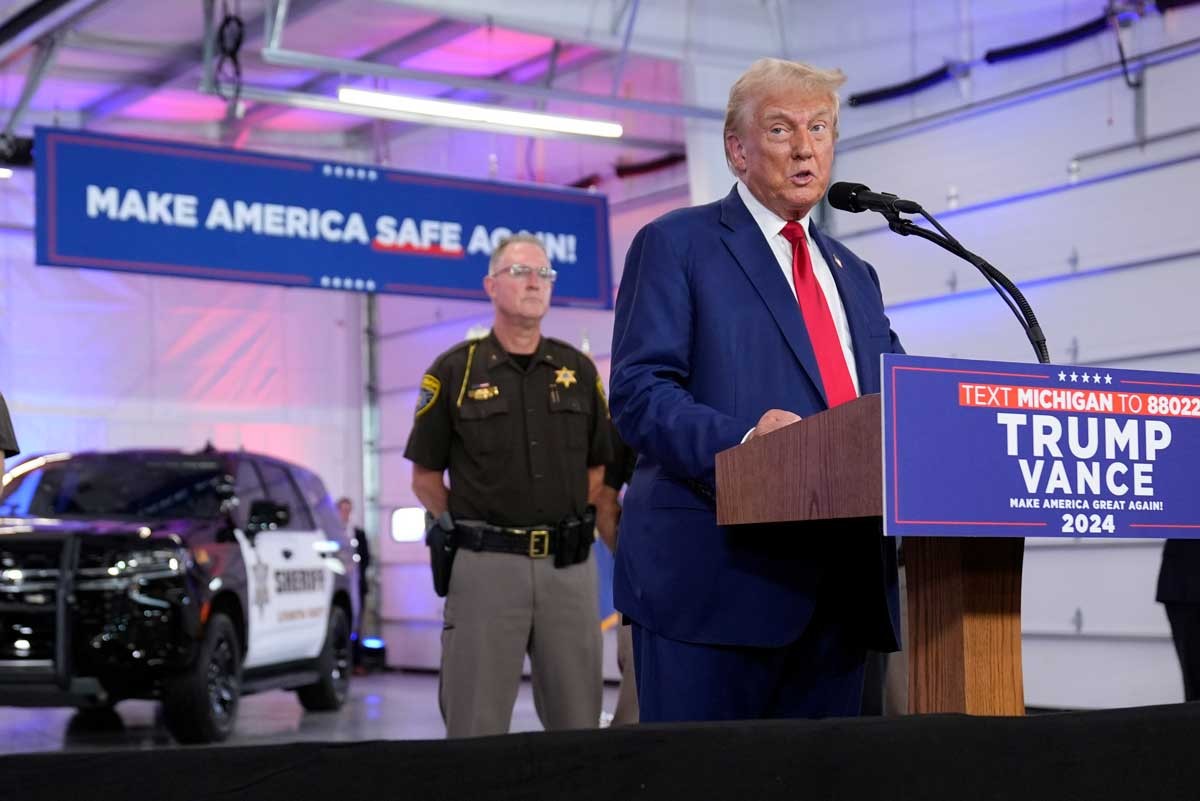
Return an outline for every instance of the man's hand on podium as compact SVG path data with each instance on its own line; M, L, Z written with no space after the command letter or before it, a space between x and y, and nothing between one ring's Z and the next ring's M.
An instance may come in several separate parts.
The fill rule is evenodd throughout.
M793 412L777 409L771 409L766 412L747 436L746 441L800 421L801 417Z

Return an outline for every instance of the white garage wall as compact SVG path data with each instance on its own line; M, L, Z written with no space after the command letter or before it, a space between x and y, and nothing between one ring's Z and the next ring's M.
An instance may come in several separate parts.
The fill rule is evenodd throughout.
M220 448L244 448L288 458L317 470L332 493L361 496L362 296L265 286L35 266L32 172L21 171L0 186L0 382L24 452L151 447L198 449L210 441Z

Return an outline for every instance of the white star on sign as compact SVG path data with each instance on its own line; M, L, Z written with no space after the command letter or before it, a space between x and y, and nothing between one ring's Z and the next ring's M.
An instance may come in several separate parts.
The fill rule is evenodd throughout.
M1070 373L1070 378L1071 382L1076 382L1077 378L1078 378L1078 374L1074 372Z
M1082 376L1082 382L1085 383L1089 383L1090 381L1090 375L1086 373L1085 372Z
M1110 374L1106 374L1105 379L1105 383L1107 384L1111 384L1112 382L1112 378Z
M1061 371L1058 375L1058 380L1060 381L1064 381L1066 380L1066 376L1065 372Z
M1101 376L1098 373L1094 374L1093 379L1094 383L1099 384L1101 380Z

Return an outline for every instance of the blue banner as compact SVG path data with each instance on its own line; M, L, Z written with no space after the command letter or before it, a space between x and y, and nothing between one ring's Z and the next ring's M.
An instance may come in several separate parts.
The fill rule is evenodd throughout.
M477 181L170 142L108 136L78 131L40 128L36 131L37 187L37 261L42 264L345 290L486 300L482 282L493 247L504 237L522 230L540 237L558 274L552 301L559 305L612 308L607 202L604 196L576 190Z
M884 530L890 536L995 536L1200 538L1200 495L1195 488L1200 456L1200 376L1107 368L1042 365L883 355L883 432Z

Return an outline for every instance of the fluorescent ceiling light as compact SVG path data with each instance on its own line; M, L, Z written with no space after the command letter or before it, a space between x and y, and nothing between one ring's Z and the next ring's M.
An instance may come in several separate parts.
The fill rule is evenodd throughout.
M531 112L474 104L454 102L386 93L343 86L338 89L338 100L344 104L389 112L423 122L440 120L445 124L529 134L560 134L620 138L624 132L622 126L616 123L572 117Z
M13 170L9 168L0 168L0 179L11 179L13 176Z

